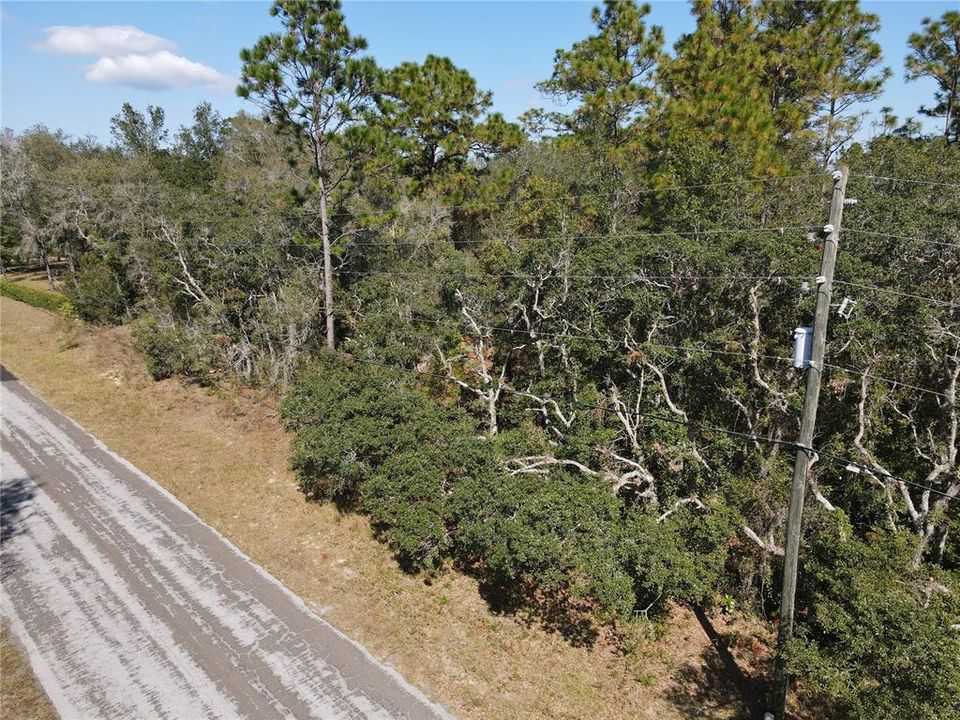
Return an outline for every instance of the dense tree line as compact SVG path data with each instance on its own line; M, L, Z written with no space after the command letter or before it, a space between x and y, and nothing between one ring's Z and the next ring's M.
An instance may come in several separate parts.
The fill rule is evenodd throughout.
M838 267L826 373L804 534L797 637L789 659L809 698L840 717L960 717L960 546L957 383L960 376L960 148L958 144L958 12L927 22L911 40L906 76L936 79L934 105L921 111L944 119L944 133L929 138L887 113L869 143L852 143L863 120L858 103L878 97L890 71L881 65L877 18L854 3L695 1L696 29L668 49L646 6L611 0L593 12L596 33L558 53L540 91L567 104L564 112L532 109L516 124L505 121L467 71L436 55L390 69L378 68L334 1L278 0L273 9L278 29L244 52L240 92L265 112L222 119L208 104L198 107L192 124L170 135L162 109L123 107L112 123L113 145L74 140L44 128L2 136L3 261L39 261L85 319L101 323L130 322L153 376L275 385L284 392L283 417L293 432L292 462L306 495L363 510L409 570L436 570L452 562L506 593L587 603L601 619L624 622L665 612L674 601L707 606L723 597L765 617L778 602L781 545L804 379L789 363L793 329L811 320L828 185L824 169L842 161L852 172Z

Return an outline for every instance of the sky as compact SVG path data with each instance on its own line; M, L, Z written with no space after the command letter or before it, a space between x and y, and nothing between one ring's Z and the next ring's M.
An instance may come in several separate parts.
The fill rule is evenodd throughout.
M110 119L127 100L140 109L150 104L164 107L170 129L190 122L193 107L207 99L224 115L257 108L236 97L234 90L240 70L239 51L278 27L278 21L268 15L269 3L257 1L128 0L121 2L49 2L1 0L0 13L0 125L20 131L40 123L76 137L92 136L108 142ZM533 84L550 76L554 52L594 32L589 10L596 2L545 0L536 2L368 0L344 0L344 10L350 30L367 38L370 52L384 68L409 60L422 61L427 54L445 55L472 73L481 88L494 91L494 107L511 120L530 107L549 107L550 101L541 97ZM882 29L878 36L886 63L894 72L882 97L867 108L874 111L887 104L900 119L917 115L917 107L932 100L933 81L904 82L903 65L909 34L920 28L921 19L960 7L960 0L864 0L862 7L880 16ZM649 21L663 27L669 45L694 27L687 2L654 0ZM935 121L925 121L927 130L936 130ZM862 133L869 134L869 120Z

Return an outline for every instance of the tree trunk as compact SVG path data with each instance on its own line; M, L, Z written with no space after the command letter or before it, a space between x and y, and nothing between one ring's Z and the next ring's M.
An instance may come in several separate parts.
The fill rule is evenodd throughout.
M923 562L923 558L936 531L935 525L929 521L925 521L920 525L919 538L919 543L914 553L912 560L912 567L915 569L919 568Z
M950 134L955 103L958 90L957 85L957 79L954 78L953 86L948 94L946 112L944 137L949 144L950 139Z
M327 189L321 174L319 182L321 229L323 252L323 265L324 307L326 331L326 346L331 351L335 349L335 330L333 296L333 272L332 268L330 234L327 203Z
M831 145L833 137L833 132L836 113L836 100L832 99L830 105L830 110L828 115L824 140L824 147L822 161L824 171L829 169L829 162L831 154Z
M38 243L39 250L43 261L49 287L51 291L55 291L57 288L56 281L52 272L45 243Z
M498 413L497 408L498 394L492 389L487 391L486 399L488 406L488 420L490 435L493 436L498 434Z

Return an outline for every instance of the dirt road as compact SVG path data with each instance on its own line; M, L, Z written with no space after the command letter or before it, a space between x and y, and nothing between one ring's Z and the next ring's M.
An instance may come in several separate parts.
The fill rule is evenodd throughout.
M443 718L450 717L395 673L310 611L301 601L145 475L2 371L0 410L2 417L2 535L0 609L29 655L33 669L63 718L173 718L179 720L206 718Z

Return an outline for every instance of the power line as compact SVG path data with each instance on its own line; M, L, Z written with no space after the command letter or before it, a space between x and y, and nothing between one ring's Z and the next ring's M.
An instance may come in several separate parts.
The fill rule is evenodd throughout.
M907 183L955 189L960 190L960 184L914 179L856 173L851 173L851 176L868 179Z
M885 288L841 280L834 280L834 284L857 288L882 293L898 296L907 297L924 301L937 305L951 308L960 307L960 303L955 303L917 294Z
M573 401L564 404L568 406L588 411L600 411L623 414L644 419L657 420L688 427L705 432L724 435L753 442L790 447L799 447L796 441L782 440L691 421L674 415L665 415L658 413L632 410L625 408L612 408L608 405L594 405ZM398 366L363 358L342 351L335 353L346 360L394 371L451 382L451 378L447 375ZM821 449L810 448L811 453L821 456L847 468L855 467L874 476L878 474L867 466ZM952 498L949 494L915 481L884 472L880 476L922 489L945 497ZM497 389L512 395L529 398L530 394L504 385L498 385ZM561 405L556 399L548 396L543 396L544 400Z
M605 405L592 405L575 401L563 404L580 409L591 411L600 410L608 412L619 412L627 415L664 421L682 425L705 431L725 434L730 436L753 441L785 446L796 446L795 442L770 438L714 426L697 423L671 416L648 412L642 412L625 409L615 410ZM417 370L375 361L340 352L339 355L345 359L379 367L393 371L399 371L421 376L430 377L448 382L452 380L450 376L426 371ZM529 398L529 394L505 385L498 385L496 389L514 395ZM544 400L559 404L554 398L543 396Z
M579 334L542 332L523 329L473 323L477 329L487 332L501 332L529 336L534 342L538 339L575 340L605 344L616 347L623 345L622 341L613 338ZM694 347L658 343L651 341L637 341L634 346L671 350L691 354L709 354L792 363L794 358L760 353L755 354L739 351L724 350L716 348ZM895 387L899 386L931 395L947 398L946 394L926 388L909 384L901 381L872 374L854 368L824 363L823 367L845 372L883 382ZM412 321L418 321L438 325L454 320L454 317L448 320L425 317L418 315L411 318Z
M592 198L617 198L623 196L639 196L655 194L662 192L719 187L728 187L789 181L793 180L824 179L824 173L745 178L740 180L720 181L705 183L666 185L658 187L649 186L617 192L570 194L547 197L519 198L491 201L474 201L455 204L440 204L445 209L474 209L478 207L496 207L515 204L534 203L541 203ZM30 178L33 183L59 187L76 188L73 184L51 178ZM111 186L140 183L142 178L119 179L96 184L100 187L107 185ZM393 216L393 212L369 213L371 214L357 213L364 217ZM123 165L116 165L120 170Z
M923 393L948 399L949 397L947 394L926 388L909 384L898 380L882 377L869 373L827 363L823 363L823 367L845 372L848 372L889 384L894 388L899 386Z
M531 340L548 339L579 340L614 346L620 346L622 342L611 337L606 338L590 335L543 332L498 326L485 325L476 323L474 327L487 332L502 332L512 334L519 334L529 336ZM650 347L660 349L664 349L693 354L708 354L763 359L785 362L792 362L792 358L759 353L755 355L739 351L732 351L713 348L693 348L685 346L658 343L651 341L639 341L634 344L638 347ZM437 325L445 324L448 320L423 317L419 315L410 319Z
M542 280L580 279L585 280L619 280L639 282L648 281L749 281L756 282L763 281L776 283L787 281L814 281L813 276L767 275L667 275L644 275L640 271L630 274L588 274L538 275L526 273L483 273L483 278ZM337 270L337 274L361 276L380 276L423 277L426 273L422 271L381 271Z
M566 279L589 280L614 280L630 282L640 282L657 281L661 282L680 281L760 282L777 283L792 281L803 281L814 282L816 278L806 275L685 275L681 274L667 275L646 275L638 271L630 274L544 274L538 275L527 273L483 273L483 278L530 280L562 280ZM834 279L834 285L841 285L881 293L911 298L946 307L960 307L960 303L955 303L927 296L870 285ZM362 277L423 277L427 275L426 271L382 271L347 270L335 270L337 275L346 275Z
M860 229L844 228L843 233L852 233L877 237L915 242L940 246L955 248L960 248L960 244L933 240L911 236L906 236Z
M601 344L616 347L623 346L624 342L611 337L600 337L592 335L569 333L556 333L476 323L477 328L486 332L501 332L513 335L524 335L535 341L539 339L564 340L576 340ZM652 341L635 341L634 346L670 350L691 355L704 354L738 357L787 363L792 363L794 358L763 353L754 354L741 351L724 350L719 348L697 347L660 343ZM839 365L824 363L823 367L877 380L893 387L902 387L922 393L944 398L949 397L944 393L890 378ZM448 319L432 318L416 315L410 320L439 326L459 319L453 317ZM346 317L357 312L347 309L334 310L335 315ZM730 276L731 279L745 279L739 276ZM755 279L766 279L768 276L759 276ZM700 279L717 279L706 276ZM839 281L834 281L839 284L851 284ZM396 273L382 273L387 275Z
M622 194L628 195L649 195L661 192L694 189L699 189L748 185L758 183L778 182L790 180L820 178L826 177L823 173L804 175L797 175L761 178L757 177L738 180L722 181L707 183L669 185L658 187L649 186L632 190L624 190ZM550 202L560 200L590 198L619 197L622 193L597 193L549 197L545 198L517 198L499 201L485 201L443 206L454 209L472 208L478 206L496 206L534 202Z
M445 238L451 245L485 244L497 242L530 242L548 240L571 240L575 241L590 240L621 239L696 236L760 234L765 233L775 233L784 234L788 231L810 231L810 226L779 226L763 228L729 228L687 231L674 231L617 233L598 235L559 235L545 236L456 240ZM387 240L382 242L345 242L344 247L378 247L386 249L399 246L425 247L432 241L393 241Z
M843 464L846 469L856 468L855 472L864 472L874 477L878 477L896 481L911 486L916 487L937 495L952 499L956 497L927 485L898 476L888 472L872 468L869 466L843 457L821 449L813 449L812 452L833 461L838 464Z

